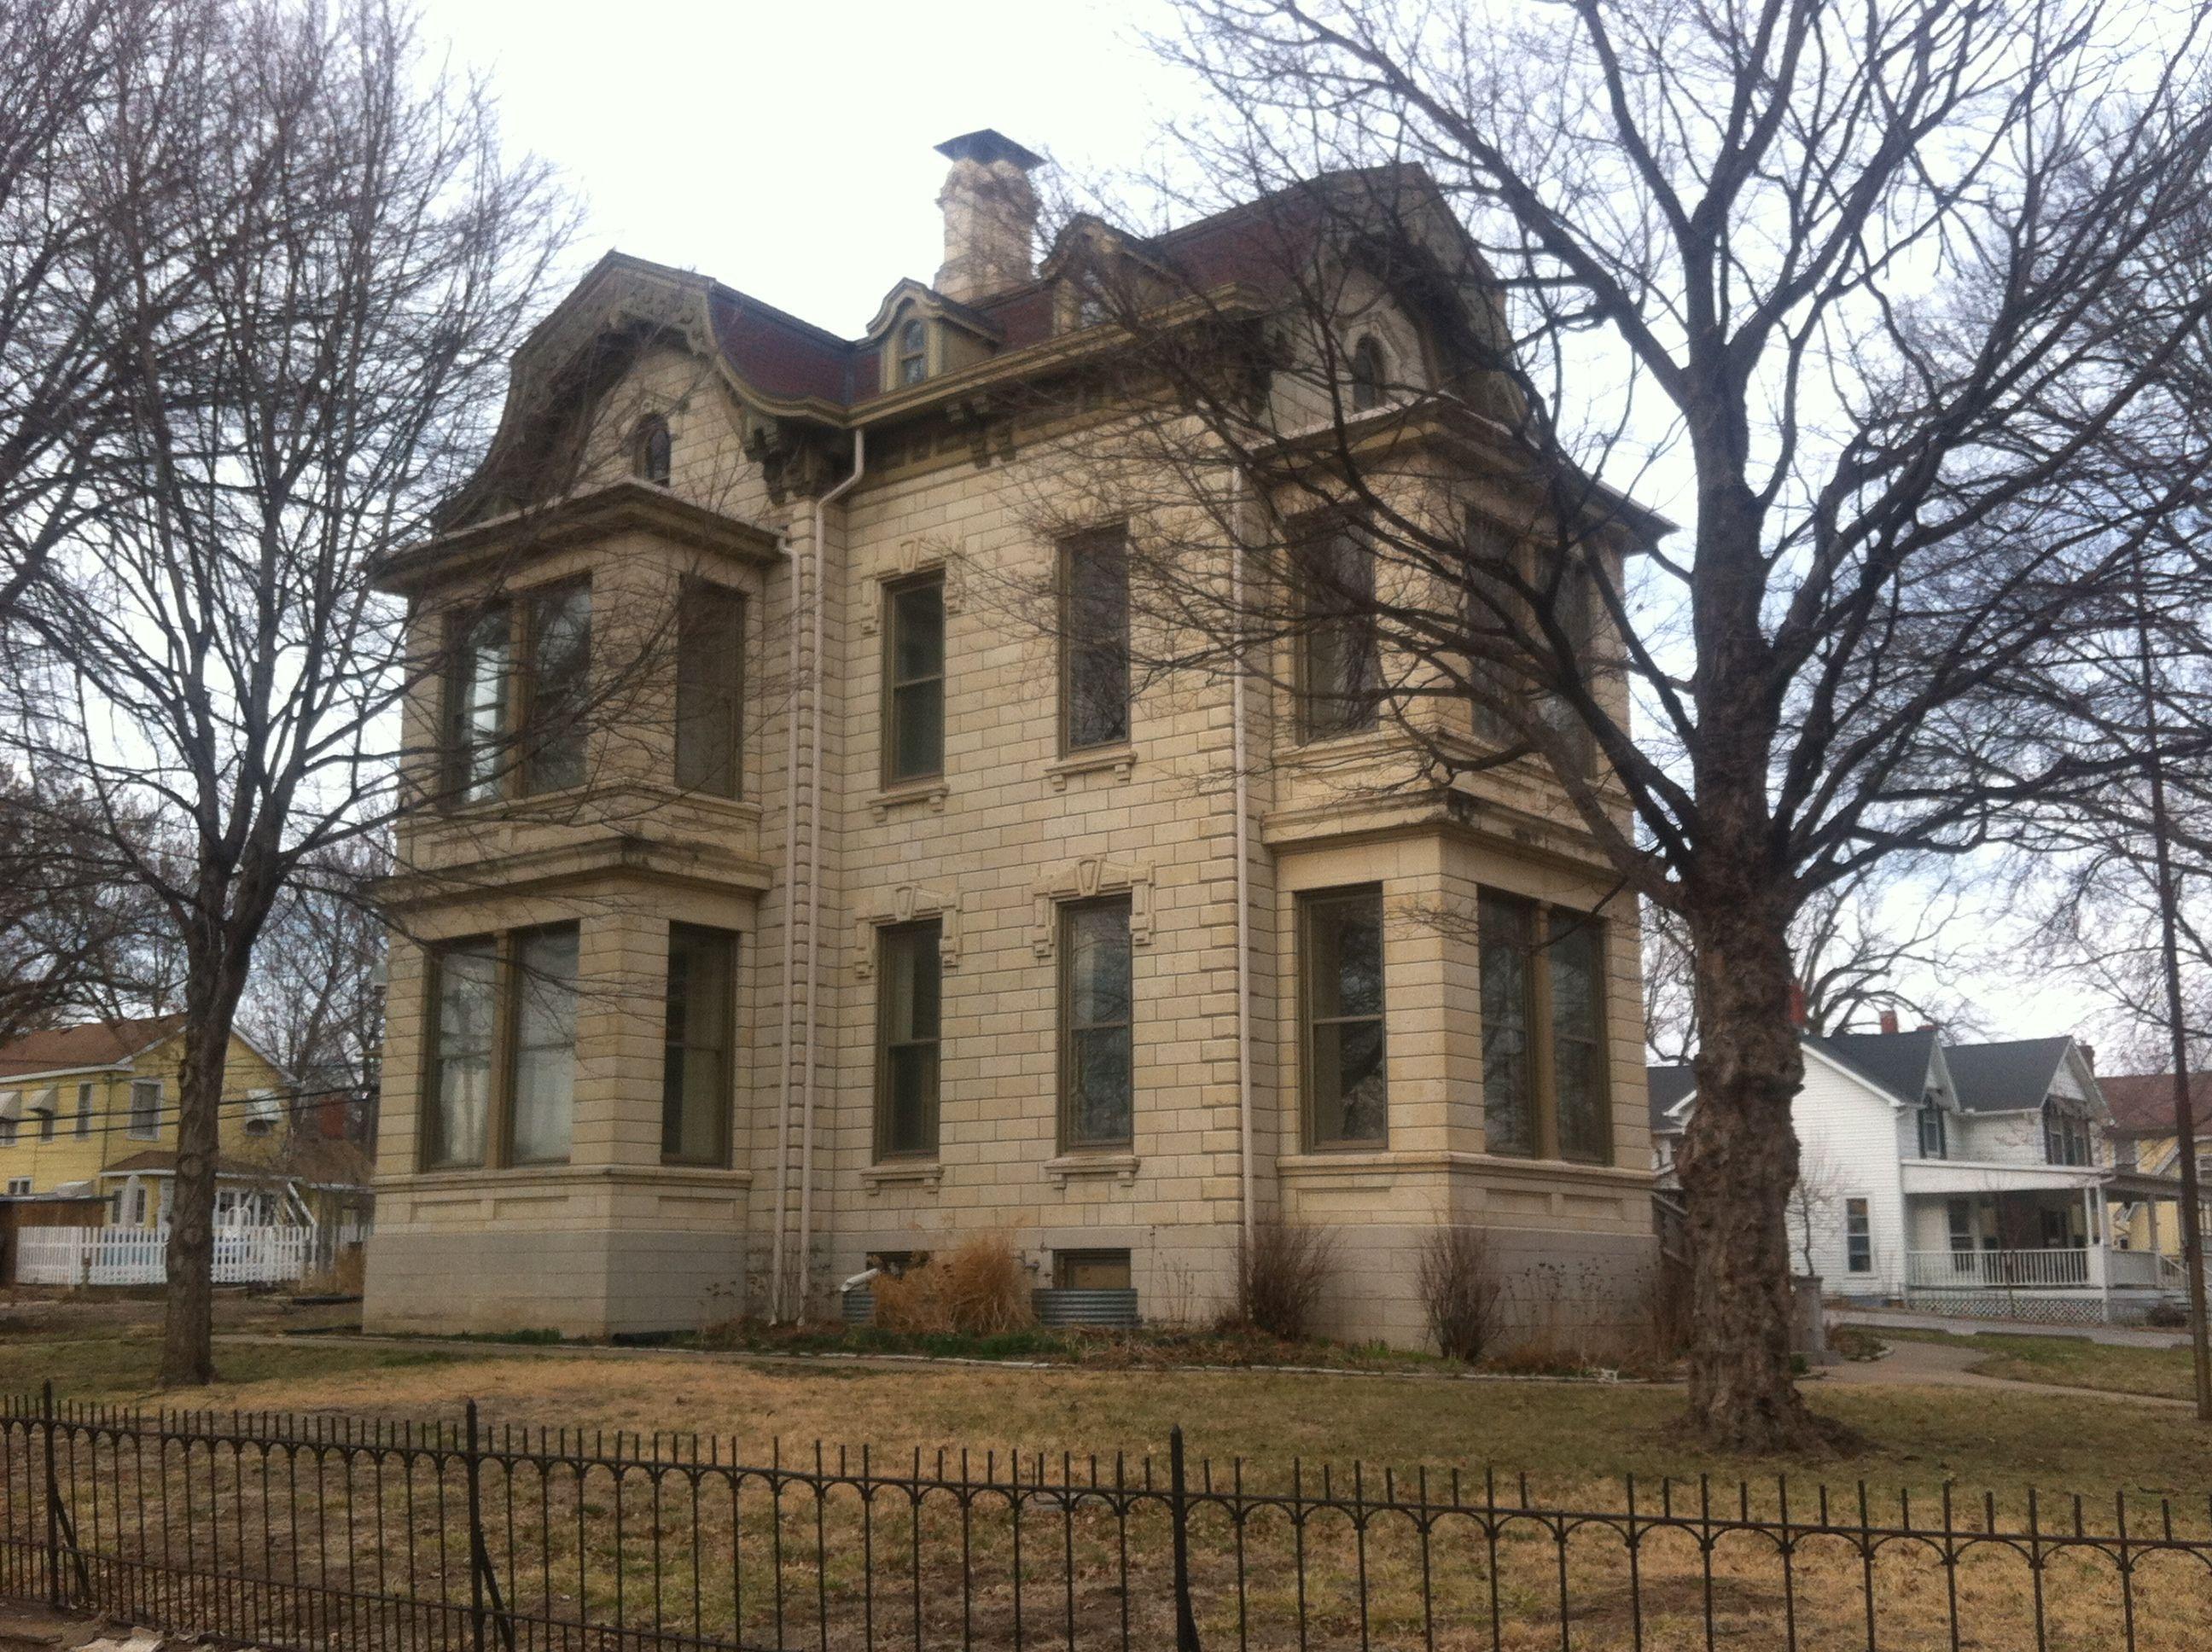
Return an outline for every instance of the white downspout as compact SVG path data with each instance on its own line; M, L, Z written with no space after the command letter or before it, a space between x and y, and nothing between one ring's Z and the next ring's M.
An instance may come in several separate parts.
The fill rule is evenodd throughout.
M1240 616L1239 640L1232 657L1232 742L1237 967L1236 971L1238 1114L1243 1233L1248 1255L1254 1235L1255 1182L1250 1015L1250 914L1246 681ZM1231 615L1241 616L1244 580L1244 538L1241 532L1231 535Z
M826 580L826 510L861 480L866 466L865 428L854 432L853 466L847 477L816 499L813 515L814 586L812 657L809 675L811 751L809 766L808 908L805 969L807 1005L805 1033L805 1066L802 1082L799 1257L800 1278L797 1317L804 1311L805 1281L811 1260L816 1061L819 967L817 938L823 815L821 770L822 762L824 624Z
M801 558L787 535L779 538L791 570L792 610L789 647L793 689L787 729L786 847L783 886L785 896L781 966L781 1053L769 1314L771 1322L781 1321L786 1291L785 1251L796 960L799 710L799 683L803 616L799 607L803 581Z

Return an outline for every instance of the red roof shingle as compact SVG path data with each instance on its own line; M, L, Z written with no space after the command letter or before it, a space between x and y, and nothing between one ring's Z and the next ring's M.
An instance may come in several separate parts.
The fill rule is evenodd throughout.
M0 1079L31 1073L112 1065L165 1040L182 1028L185 1017L177 1014L161 1017L89 1023L33 1032L0 1046Z
M2112 1114L2114 1129L2125 1133L2151 1135L2171 1133L2176 1120L2172 1077L2170 1073L2124 1076L2099 1076L2098 1085ZM2198 1072L2190 1075L2193 1122L2200 1132L2212 1126L2212 1072Z

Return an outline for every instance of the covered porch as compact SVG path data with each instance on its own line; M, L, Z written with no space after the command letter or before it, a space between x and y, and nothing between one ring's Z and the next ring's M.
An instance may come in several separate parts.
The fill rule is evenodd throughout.
M1905 1168L1906 1296L1915 1304L1989 1317L2074 1321L2139 1319L2152 1305L2183 1287L2179 1268L2157 1250L2130 1248L2125 1226L2113 1222L2113 1204L2145 1196L2136 1183L2155 1183L2160 1179L2111 1167L2021 1165L1920 1160Z

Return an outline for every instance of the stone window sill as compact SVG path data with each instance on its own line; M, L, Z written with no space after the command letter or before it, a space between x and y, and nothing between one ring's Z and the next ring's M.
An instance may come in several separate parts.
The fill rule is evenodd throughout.
M885 1186L916 1186L928 1192L936 1193L941 1183L943 1170L941 1162L935 1159L890 1160L864 1168L859 1176L869 1196L876 1196Z
M1056 1187L1065 1188L1071 1178L1096 1178L1112 1177L1126 1186L1133 1183L1141 1161L1133 1151L1079 1151L1064 1155L1045 1162L1042 1171Z
M884 788L873 794L868 800L873 817L878 823L884 821L893 809L926 803L932 813L942 813L950 787L943 780Z
M1126 744L1086 750L1066 755L1047 764L1042 771L1054 791L1065 791L1071 779L1079 775L1110 771L1115 783L1126 783L1131 777L1137 754L1133 746Z

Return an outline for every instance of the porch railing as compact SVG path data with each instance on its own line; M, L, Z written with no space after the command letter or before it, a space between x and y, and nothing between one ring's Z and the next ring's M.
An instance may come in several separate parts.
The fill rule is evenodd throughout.
M1908 1285L1919 1289L2045 1289L2082 1288L2104 1282L2093 1258L2101 1259L2102 1252L2083 1248L2030 1249L1917 1250L1907 1252Z

